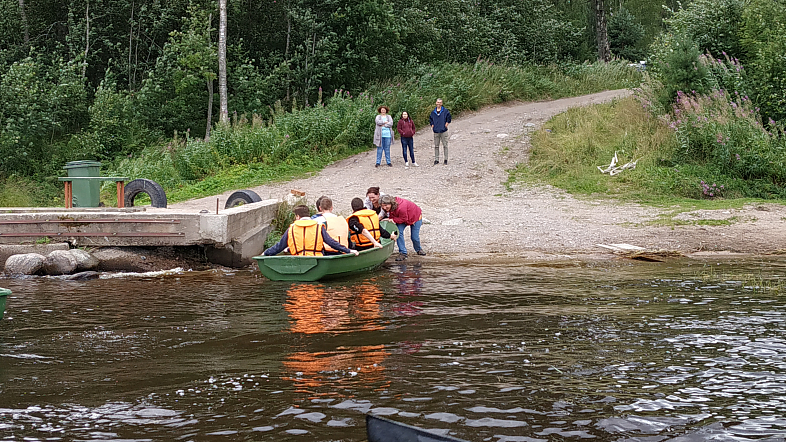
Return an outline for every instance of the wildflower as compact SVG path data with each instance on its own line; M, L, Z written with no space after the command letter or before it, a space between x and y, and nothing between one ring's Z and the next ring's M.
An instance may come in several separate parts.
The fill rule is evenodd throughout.
M741 156L739 154L735 154L737 160L741 160Z

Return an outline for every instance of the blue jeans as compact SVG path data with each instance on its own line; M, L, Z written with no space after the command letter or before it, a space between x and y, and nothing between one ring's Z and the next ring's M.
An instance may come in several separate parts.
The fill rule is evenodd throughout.
M412 159L410 160L413 164L415 162L413 137L401 137L400 139L402 147L405 163L408 162L407 158L407 147L409 150L409 157Z
M420 243L419 232L422 225L422 220L418 220L417 222L409 226L410 227L411 239L416 252L423 250ZM406 255L407 253L404 236L404 231L408 224L401 223L397 223L398 231L397 244L399 252Z
M390 151L390 147L392 138L387 137L383 137L381 140L381 145L377 147L376 165L380 164L381 159L383 150L384 150L386 160L387 164L391 164Z

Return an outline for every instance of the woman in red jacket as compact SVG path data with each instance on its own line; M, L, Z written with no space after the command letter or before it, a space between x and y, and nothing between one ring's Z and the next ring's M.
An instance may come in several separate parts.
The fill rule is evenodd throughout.
M414 152L413 137L416 131L414 122L410 117L407 111L401 113L403 114L398 122L397 127L397 131L400 135L400 138L403 151L403 155L405 162L405 167L409 167L410 164L408 160L407 152L407 148L409 148L409 157L413 166L418 167L420 166L415 162Z
M408 200L398 197L394 197L390 195L385 195L380 198L380 205L388 214L388 218L397 225L399 234L396 240L400 255L396 259L396 261L404 261L407 257L407 252L404 237L403 238L404 230L408 225L410 228L411 238L413 246L417 254L422 256L427 254L422 249L419 236L419 232L422 224L422 213L420 207Z

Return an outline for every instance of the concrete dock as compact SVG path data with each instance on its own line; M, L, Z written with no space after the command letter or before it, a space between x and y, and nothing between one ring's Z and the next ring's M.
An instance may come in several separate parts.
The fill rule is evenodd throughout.
M279 205L280 201L272 199L226 209L200 212L174 209L142 207L120 208L0 208L0 245L34 245L44 243L69 243L72 247L165 246L204 246L205 255L210 262L232 267L242 267L252 262L252 257L261 254Z

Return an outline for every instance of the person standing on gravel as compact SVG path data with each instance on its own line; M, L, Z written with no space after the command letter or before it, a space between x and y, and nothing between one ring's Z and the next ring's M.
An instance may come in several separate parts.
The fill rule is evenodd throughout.
M409 148L409 157L413 166L418 167L420 166L415 162L414 151L414 145L413 138L416 131L414 122L409 116L408 112L404 111L397 124L397 131L400 135L400 139L402 147L404 160L405 160L405 168L408 168L410 164L407 155L407 151Z
M379 115L376 116L375 121L376 126L374 136L374 143L377 147L377 151L375 167L379 167L380 165L383 151L384 151L387 166L392 167L390 155L390 147L393 136L393 120L389 114L389 108L383 105L378 108Z
M398 236L396 240L399 252L396 261L402 261L407 259L407 251L404 236L404 230L408 225L410 228L411 240L418 255L425 256L426 252L422 250L419 233L422 223L422 212L419 206L412 202L403 198L387 195L380 197L380 205L388 214L389 219L398 225Z
M443 100L439 97L436 101L436 106L429 116L429 122L434 133L435 157L434 165L439 164L439 146L441 141L443 147L444 157L444 164L448 165L448 127L452 120L449 110L443 107Z

